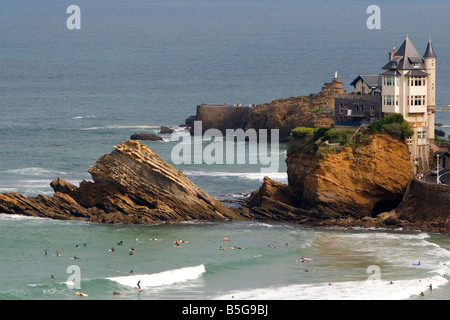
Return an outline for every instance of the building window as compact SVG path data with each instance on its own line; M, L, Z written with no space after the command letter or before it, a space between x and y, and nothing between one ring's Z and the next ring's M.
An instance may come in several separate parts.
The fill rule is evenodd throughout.
M398 107L399 103L399 95L396 95L396 103L395 103Z
M387 95L386 98L386 105L392 105L392 96L391 95Z
M423 96L419 95L420 96L412 96L411 101L411 105L417 106L426 105L426 97L424 94Z
M387 76L386 79L386 84L387 86L391 86L392 84L392 77L391 76Z

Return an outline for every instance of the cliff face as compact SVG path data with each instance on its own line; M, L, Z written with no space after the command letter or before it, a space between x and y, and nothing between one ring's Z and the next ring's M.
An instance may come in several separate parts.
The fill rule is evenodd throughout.
M402 200L411 174L411 168L409 152L406 144L387 135L373 135L371 143L355 148L346 147L339 153L328 152L319 162L316 152L307 152L301 139L292 139L287 157L288 177L289 185L283 185L266 178L262 187L251 195L246 203L247 210L258 217L285 220L289 216L291 221L296 221L313 226L346 226L385 227L393 225L399 226L399 220L383 213L397 207Z
M411 166L408 148L406 144L388 135L373 135L373 139L370 144L355 148L348 147L339 153L327 153L321 161L317 161L315 155L304 153L299 151L291 153L286 160L288 168L289 183L301 196L301 207L307 209L313 208L331 216L348 215L357 218L361 218L365 216L375 216L380 213L395 208L401 201L411 174Z
M294 97L276 100L269 103L259 105L255 107L210 106L206 105L197 106L197 115L186 119L186 125L193 127L193 121L202 121L202 126L203 132L211 128L220 129L224 134L226 129L242 129L246 130L252 128L256 130L263 129L268 129L268 134L270 134L270 129L279 129L279 133L280 141L288 141L291 130L297 126L320 127L331 126L333 123L333 116L335 93L346 93L339 79L335 78L331 83L326 83L322 88L321 92L307 96Z
M52 181L51 186L56 191L53 197L40 196L27 198L15 193L0 194L0 212L20 214L61 219L77 219L81 218L94 222L119 223L141 223L174 222L197 220L219 221L230 219L240 219L240 216L203 191L172 166L159 157L147 147L136 141L127 141L116 146L112 152L101 157L96 164L88 169L94 182L82 181L79 188L59 178Z

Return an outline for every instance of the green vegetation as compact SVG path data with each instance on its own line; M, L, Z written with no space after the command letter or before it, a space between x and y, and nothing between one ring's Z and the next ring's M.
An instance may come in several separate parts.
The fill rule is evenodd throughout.
M303 138L308 134L314 134L315 130L314 128L304 127L297 127L291 131L292 135L296 138Z
M327 153L340 153L345 147L357 148L361 146L370 144L373 138L372 134L388 134L397 139L403 140L415 133L409 124L400 113L386 117L374 122L368 126L352 129L338 129L327 127L318 128L302 127L298 127L292 130L292 136L296 139L287 152L292 155L298 151L310 154L314 154L317 164Z
M381 119L374 122L369 125L369 130L373 133L386 133L390 135L395 138L403 140L410 136L414 135L414 132L409 123L405 120L401 114L396 114Z
M437 142L440 142L450 144L450 141L448 140L446 140L442 138L435 136L434 140Z

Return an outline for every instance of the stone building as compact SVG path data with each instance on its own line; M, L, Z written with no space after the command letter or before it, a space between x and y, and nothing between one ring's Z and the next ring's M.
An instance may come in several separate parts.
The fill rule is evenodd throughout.
M434 112L435 106L436 70L436 55L430 39L423 56L419 54L407 36L399 49L391 48L388 61L382 68L383 72L378 75L361 75L354 79L351 85L355 87L355 93L359 94L354 101L336 99L335 110L335 122L356 120L359 114L362 122L376 120L380 117L396 114L402 114L405 120L409 122L414 131L414 135L406 139L410 148L411 159L415 169L420 168L420 171L429 171L430 140L434 139L435 131L435 116ZM362 105L362 97L379 95L381 110L373 112L373 117L368 117L366 112L358 113ZM345 105L348 108L346 112Z
M382 117L381 104L381 96L377 95L342 94L337 94L335 98L335 111L334 115L336 125L349 126L359 126L363 124L368 124Z
M434 110L435 106L436 66L436 55L432 46L431 40L429 40L423 58L417 51L408 37L396 52L394 48L390 51L388 63L383 66L382 81L382 110L385 115L389 115L399 113L409 122L414 131L414 135L408 138L408 142L412 159L417 162L423 171L429 170L428 161L428 157L430 150L430 139L434 139L435 119Z
M382 85L382 79L381 75L360 75L352 81L350 85L354 87L355 88L354 92L358 94L362 94L381 95Z

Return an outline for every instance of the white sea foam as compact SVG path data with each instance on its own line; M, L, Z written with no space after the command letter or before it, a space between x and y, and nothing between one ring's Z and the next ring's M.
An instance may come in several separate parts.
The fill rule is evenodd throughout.
M87 115L83 116L76 116L71 119L73 119L77 120L78 119L84 119L93 118L97 118L93 115Z
M48 168L34 167L27 167L23 168L11 169L4 171L6 173L33 176L46 176L50 174L57 174L62 175L67 173L65 172L59 171L47 169Z
M183 173L187 176L201 176L224 177L240 177L245 178L251 180L258 180L262 181L266 175L267 176L274 180L282 182L287 182L287 172L272 172L268 173L260 172L224 172L194 171L184 171Z
M170 285L176 283L180 283L200 278L205 271L204 264L196 266L190 267L186 267L178 269L169 270L157 273L149 274L132 275L128 276L110 277L106 279L114 281L122 285L132 287L137 287L137 282L141 280L140 285L142 289L167 285Z
M94 127L82 128L79 130L96 130L115 129L142 129L159 128L158 126L142 125L107 125L105 126L98 126Z
M250 290L229 292L213 298L214 299L228 299L232 298L246 300L294 300L296 299L307 300L394 300L407 299L422 293L426 294L430 293L429 287L431 283L433 290L448 283L446 278L437 275L426 279L397 280L392 281L376 280L351 281L332 283L303 284L278 287L261 288Z

